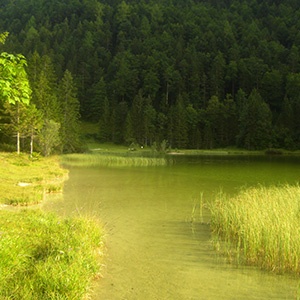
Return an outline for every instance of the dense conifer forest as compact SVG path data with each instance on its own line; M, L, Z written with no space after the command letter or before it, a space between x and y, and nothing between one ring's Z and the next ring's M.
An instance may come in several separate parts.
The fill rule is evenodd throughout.
M281 148L292 149L300 148L300 2L295 0L278 1L274 0L104 0L2 0L0 6L0 32L10 32L4 45L0 45L0 52L21 53L27 58L27 71L32 92L31 102L40 114L41 124L34 127L39 136L38 145L45 156L53 150L65 152L75 151L79 147L78 118L98 123L97 140L128 144L133 142L158 148L166 143L173 148L213 148L233 146L249 149ZM14 121L9 107L1 107L1 121L0 142L6 145L12 143L13 136L7 128Z

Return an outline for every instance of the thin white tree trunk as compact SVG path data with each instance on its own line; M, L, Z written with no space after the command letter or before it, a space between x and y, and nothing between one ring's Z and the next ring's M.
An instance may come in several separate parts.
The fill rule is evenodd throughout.
M20 133L18 130L17 135L17 154L20 154Z
M33 150L33 144L34 136L33 129L31 133L30 148L30 155L32 158Z
M19 103L17 103L17 128L18 126L17 133L17 153L19 156L20 152L20 137L19 126L20 122L19 107Z

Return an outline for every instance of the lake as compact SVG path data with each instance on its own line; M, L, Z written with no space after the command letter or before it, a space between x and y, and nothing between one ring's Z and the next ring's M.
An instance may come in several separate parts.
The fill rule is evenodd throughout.
M200 200L202 195L203 202L209 203L220 190L229 194L235 194L243 187L248 187L260 184L266 185L295 184L299 181L300 158L277 156L272 157L242 156L174 156L172 165L161 167L70 167L69 179L65 185L63 200L50 201L45 204L45 209L68 215L73 214L93 215L100 218L106 231L106 254L102 271L103 278L98 281L93 296L94 300L155 300L159 300L260 299L297 299L298 280L287 276L276 275L250 267L233 265L213 247L209 224L210 218L208 209L200 210Z

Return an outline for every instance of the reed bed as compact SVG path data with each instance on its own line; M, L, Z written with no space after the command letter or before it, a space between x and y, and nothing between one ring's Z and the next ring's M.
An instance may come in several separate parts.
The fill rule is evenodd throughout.
M242 190L237 196L229 197L221 192L211 207L211 226L213 234L216 236L216 244L219 247L239 263L244 263L258 266L263 269L270 270L277 273L287 273L300 274L300 186L294 186L286 185L279 187L265 187L261 186Z
M167 165L168 161L164 158L153 157L133 156L118 155L96 154L68 154L63 156L62 160L63 164L73 166L87 167L90 166L98 166L121 167L144 167L163 166Z

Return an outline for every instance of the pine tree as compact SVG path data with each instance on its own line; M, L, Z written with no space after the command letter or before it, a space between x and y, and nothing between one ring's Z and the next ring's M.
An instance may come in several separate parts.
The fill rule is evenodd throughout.
M145 132L144 121L144 102L145 102L141 92L141 90L138 95L136 95L133 101L132 106L128 115L127 120L127 140L136 142L140 144L144 143Z
M58 88L59 92L60 116L60 134L61 146L62 152L73 152L78 150L80 144L79 139L79 120L80 116L79 111L80 106L79 102L77 98L76 89L73 79L72 74L67 70L66 70Z
M106 142L111 140L112 134L112 123L111 116L110 105L107 97L106 97L103 102L102 113L100 117L99 124L99 139L102 141Z
M41 60L34 63L37 65L38 70L35 69L35 74L31 74L31 78L36 78L32 82L33 90L32 101L41 112L42 112L44 120L51 120L59 121L59 113L60 109L57 97L57 79L50 56L45 56L39 59Z
M239 122L239 129L238 140L239 146L245 147L247 149L252 150L263 149L267 148L271 146L271 141L272 115L269 107L266 103L261 97L257 90L255 88L251 93L243 107Z
M188 127L186 115L186 110L184 104L184 102L182 96L179 96L175 105L171 108L169 116L169 140L171 143L172 147L185 148L187 147L188 137L187 135L188 131Z

